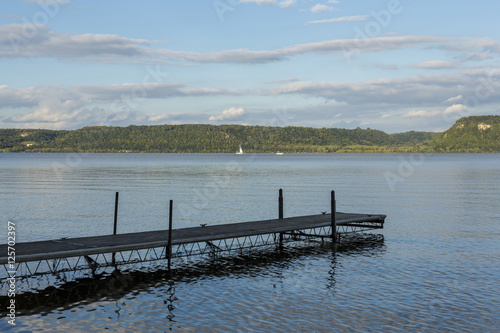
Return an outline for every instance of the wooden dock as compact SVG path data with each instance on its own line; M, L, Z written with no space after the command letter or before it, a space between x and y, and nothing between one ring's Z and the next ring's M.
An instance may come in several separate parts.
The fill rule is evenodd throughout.
M169 245L169 231L165 230L155 231L86 237L60 239L20 243L15 244L16 255L15 262L23 262L73 257L115 252L137 250L151 248L164 247ZM331 220L331 214L315 215L247 222L199 227L172 229L172 245L177 245L200 242L213 242L217 240L268 234L278 234L330 226ZM345 226L358 226L362 223L370 222L377 224L371 228L382 228L386 215L349 214L336 212L336 223L338 227ZM8 264L7 249L7 244L1 244L0 249L0 264Z
M170 208L168 229L124 234L117 234L118 191L116 195L113 234L96 236L58 239L10 244L0 244L0 263L5 269L6 277L18 276L27 277L43 274L52 274L69 271L90 269L94 275L96 268L132 264L157 260L167 260L170 271L172 258L209 255L225 252L240 251L260 246L272 246L307 238L330 238L334 244L341 234L383 228L386 216L379 214L340 213L336 211L335 191L331 191L331 213L283 218L283 193L280 188L278 200L278 219L243 222L218 225L203 225L196 227L173 229L172 224L173 201L170 199ZM5 278L0 274L0 279Z

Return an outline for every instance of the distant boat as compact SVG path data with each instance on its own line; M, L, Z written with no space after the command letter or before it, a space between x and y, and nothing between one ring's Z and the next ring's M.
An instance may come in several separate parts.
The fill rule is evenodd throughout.
M277 152L276 155L282 155L285 153L281 152Z
M236 152L236 154L243 154L243 151L241 145L239 147L239 151Z

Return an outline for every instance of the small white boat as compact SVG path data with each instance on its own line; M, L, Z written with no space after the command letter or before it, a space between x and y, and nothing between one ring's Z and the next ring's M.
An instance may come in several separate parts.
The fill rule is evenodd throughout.
M241 145L239 147L239 151L236 152L236 154L243 154L243 151Z
M277 152L276 155L282 155L285 153L281 152Z

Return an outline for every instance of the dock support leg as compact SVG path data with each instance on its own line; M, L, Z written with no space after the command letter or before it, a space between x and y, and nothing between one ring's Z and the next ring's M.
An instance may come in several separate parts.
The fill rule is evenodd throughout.
M84 256L84 257L87 262L88 265L91 270L93 277L97 276L96 275L95 273L97 268L98 268L98 263L89 256L87 255Z
M279 219L282 220L283 218L283 190L281 189L279 189L279 205L278 203L279 209ZM283 233L280 233L279 238L279 244L280 248L282 247L283 243Z
M114 220L114 224L113 235L116 235L117 233L117 222L118 206L119 192L116 192L115 199L115 205Z
M172 245L172 227L173 207L173 200L170 200L169 211L169 224L168 241L167 250L166 250L168 258L168 269L170 273L171 267Z
M114 218L114 222L113 235L116 235L117 233L117 224L118 206L119 192L116 192L115 199L115 205ZM115 263L115 257L116 253L114 251L112 254L112 264L114 267Z
M283 190L281 189L279 189L279 219L283 219Z
M335 243L337 242L336 220L336 207L335 192L333 189L331 192L331 228L332 232L331 239L332 237L332 242Z

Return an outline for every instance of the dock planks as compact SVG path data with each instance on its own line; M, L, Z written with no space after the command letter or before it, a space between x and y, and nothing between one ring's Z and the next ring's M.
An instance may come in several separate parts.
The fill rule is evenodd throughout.
M159 231L153 231L112 235L71 238L20 243L16 243L16 262L24 262L72 257L114 252L145 249L166 246L168 245L169 231L164 229ZM330 226L331 220L331 214L314 215L257 221L177 229L172 229L172 245L177 245L204 241L209 242L224 239L267 234L291 232L296 230L316 228ZM366 222L374 222L379 224L379 228L382 228L386 215L346 213L336 212L335 217L337 226L343 226ZM0 244L0 264L8 264L7 249L7 244Z

